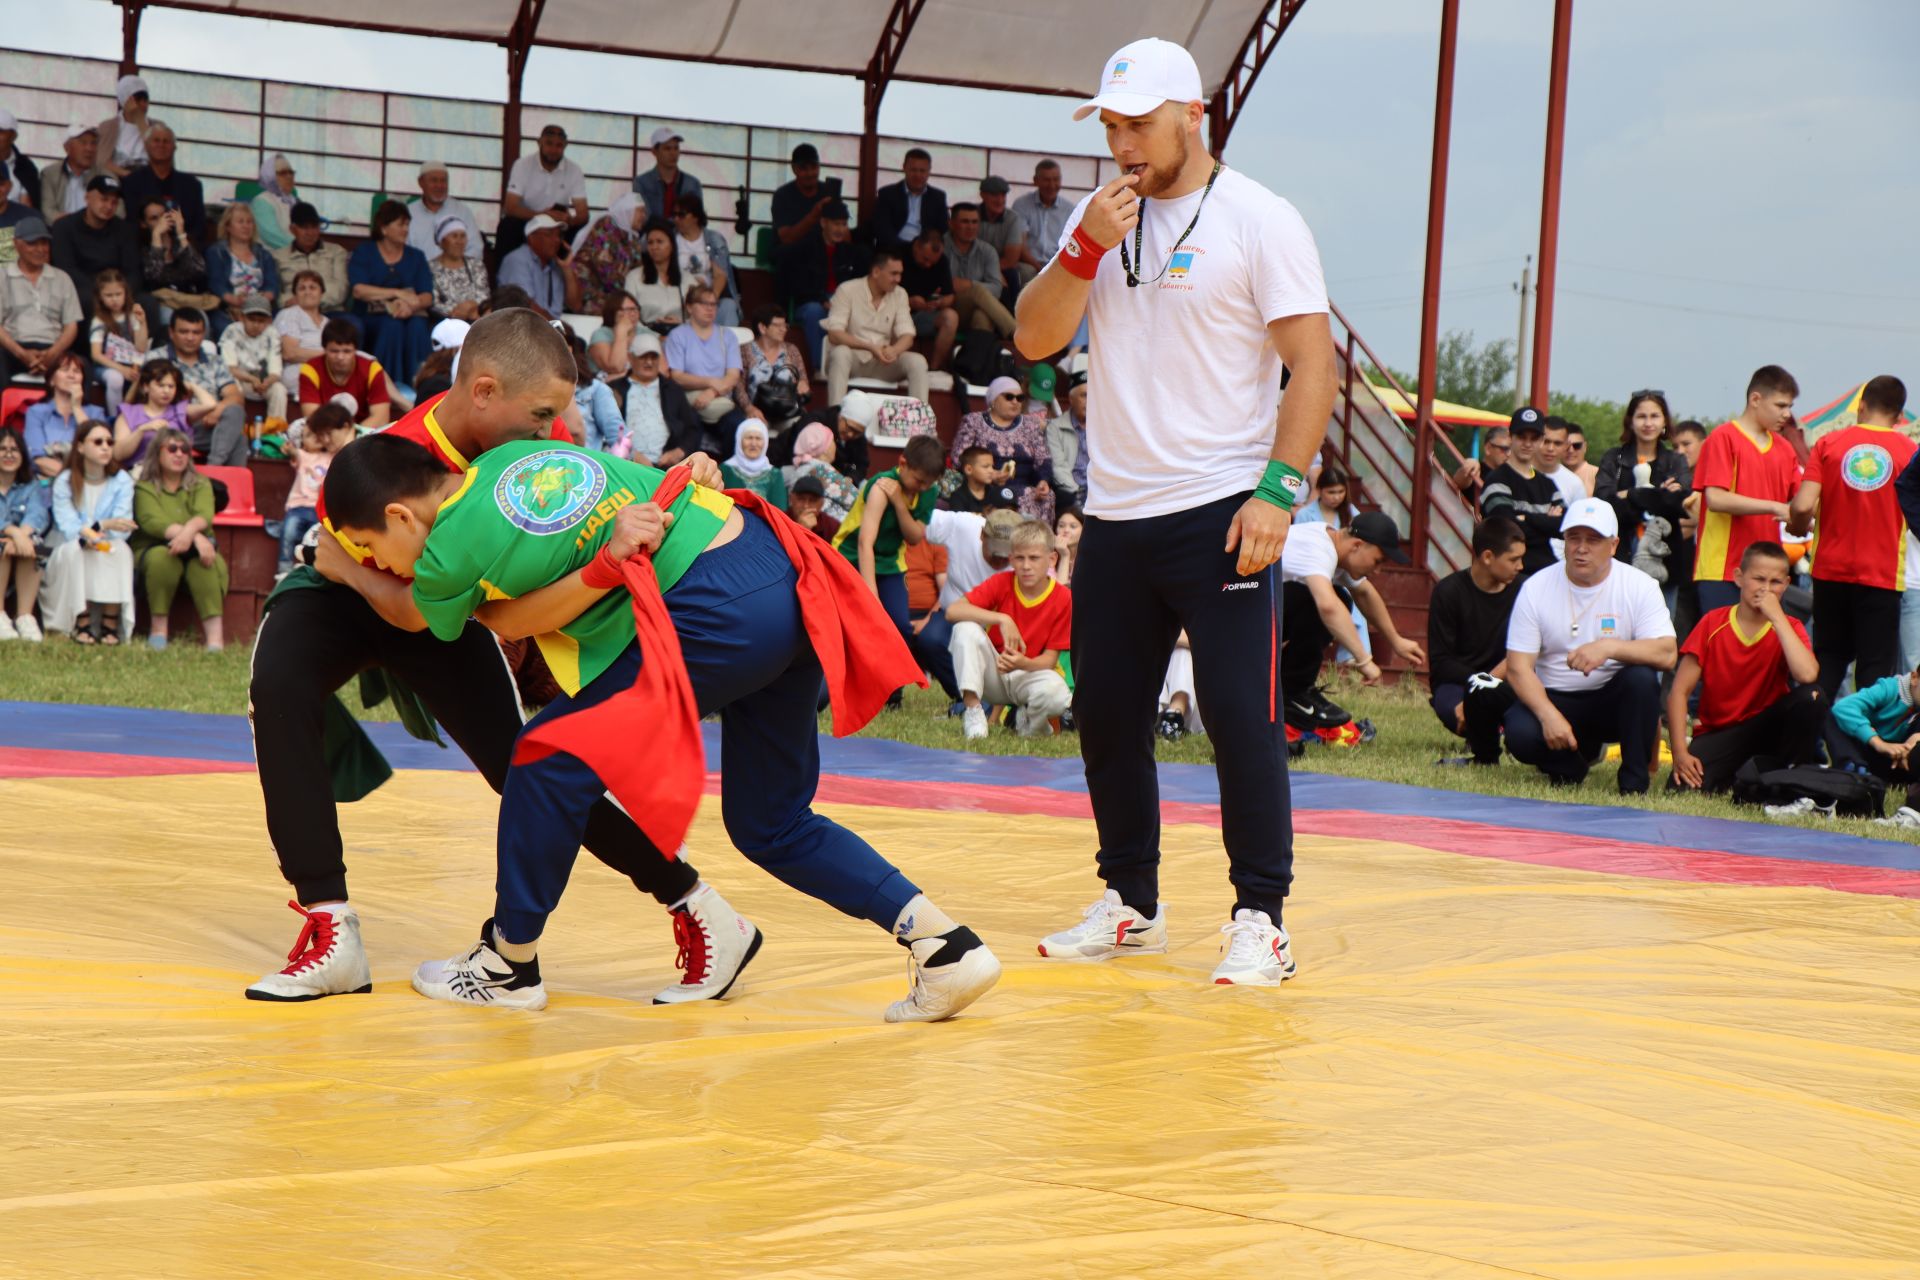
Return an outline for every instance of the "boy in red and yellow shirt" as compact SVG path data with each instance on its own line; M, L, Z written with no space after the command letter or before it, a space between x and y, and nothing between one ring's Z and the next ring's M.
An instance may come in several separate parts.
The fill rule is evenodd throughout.
M1050 576L1054 536L1043 522L1026 521L1013 531L1008 570L992 576L966 596L949 604L946 617L954 625L950 647L962 700L964 737L975 740L988 736L984 701L1016 707L1016 730L1023 736L1044 736L1052 732L1051 721L1069 708L1072 695L1058 667L1061 654L1071 649L1072 609L1070 590Z
M1750 380L1743 414L1713 430L1702 447L1693 475L1693 488L1702 496L1697 542L1695 578L1701 614L1736 603L1741 595L1734 583L1746 547L1756 541L1776 541L1800 475L1800 463L1792 447L1778 435L1790 423L1798 386L1789 372L1771 364L1756 371Z

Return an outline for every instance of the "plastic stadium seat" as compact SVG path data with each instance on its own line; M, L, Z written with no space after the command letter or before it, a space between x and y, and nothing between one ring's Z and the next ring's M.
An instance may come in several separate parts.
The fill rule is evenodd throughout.
M236 181L235 194L235 202L249 202L263 190L260 181L249 179L244 179Z
M759 270L771 271L775 268L774 249L777 243L775 230L769 225L756 230L754 241L754 264Z
M48 393L43 386L23 386L9 388L0 393L0 426L22 426L26 409L31 405L45 398Z
M561 318L572 333L579 337L583 343L588 343L593 333L602 326L601 316L582 313L565 313Z
M221 480L228 488L228 506L214 517L214 525L221 526L260 528L264 525L264 517L256 510L253 474L248 467L204 466L199 468L200 475Z

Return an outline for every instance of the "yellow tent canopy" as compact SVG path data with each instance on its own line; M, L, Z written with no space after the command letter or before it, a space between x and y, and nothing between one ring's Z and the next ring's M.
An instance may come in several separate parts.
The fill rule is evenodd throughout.
M1510 416L1435 399L1432 408L1435 421L1443 424L1484 428L1509 426ZM1416 416L1415 406L1396 390L1369 383L1371 389L1384 407L1402 419L1411 422Z

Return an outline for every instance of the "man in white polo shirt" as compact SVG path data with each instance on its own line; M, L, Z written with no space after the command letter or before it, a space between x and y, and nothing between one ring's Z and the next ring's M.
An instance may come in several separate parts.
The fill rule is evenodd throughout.
M1675 664L1678 642L1659 584L1642 571L1613 559L1618 543L1617 519L1611 505L1598 498L1583 498L1568 507L1561 524L1565 560L1530 576L1515 600L1508 630L1507 680L1518 701L1506 714L1504 726L1508 751L1521 761L1535 766L1556 785L1579 785L1608 742L1620 744L1619 792L1630 796L1647 792L1660 712L1660 674Z
M1159 692L1177 636L1185 629L1215 751L1233 898L1216 982L1274 986L1295 972L1281 910L1292 880L1292 835L1279 669L1281 606L1277 565L1307 468L1320 447L1337 388L1323 272L1311 233L1294 206L1211 157L1201 143L1205 93L1192 55L1176 44L1148 38L1119 49L1104 66L1099 95L1076 110L1076 119L1098 112L1121 176L1078 203L1050 263L1019 297L1015 345L1034 361L1066 348L1084 318L1090 326L1088 517L1073 574L1076 699L1087 782L1099 836L1098 869L1108 889L1079 924L1043 940L1041 954L1080 960L1167 949L1166 917L1158 898L1160 816L1153 746ZM1282 365L1292 372L1284 402L1279 394Z

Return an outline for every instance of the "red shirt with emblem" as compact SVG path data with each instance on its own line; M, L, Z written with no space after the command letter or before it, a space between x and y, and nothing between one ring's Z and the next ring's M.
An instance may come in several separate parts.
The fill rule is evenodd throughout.
M1765 448L1756 445L1739 424L1730 421L1717 427L1704 441L1693 476L1693 489L1703 495L1712 486L1747 497L1782 503L1790 503L1800 476L1799 462L1792 446L1779 435L1769 435ZM1697 536L1696 581L1731 581L1747 546L1756 541L1780 539L1779 519L1771 515L1738 515L1702 509Z
M1893 483L1917 450L1915 443L1893 428L1857 425L1828 433L1815 444L1805 478L1820 485L1819 513L1811 577L1903 592L1907 585L1905 573L1905 524Z
M1682 655L1692 655L1702 667L1697 733L1705 733L1750 719L1790 693L1791 684L1783 648L1770 623L1763 622L1755 635L1742 635L1735 615L1736 605L1713 610L1700 620L1682 648ZM1787 618L1801 644L1811 646L1807 633L1798 619Z
M1072 610L1069 588L1050 579L1038 595L1030 598L1021 595L1011 570L994 575L967 594L968 601L978 607L1010 616L1024 641L1027 657L1032 658L1047 650L1065 652L1071 650ZM1000 628L995 625L988 633L997 651L1004 649Z
M390 403L389 380L382 366L371 357L360 355L356 359L352 374L345 383L334 382L323 356L309 361L300 367L298 399L304 413L307 407L329 402L336 396L343 393L351 395L358 405L353 420L364 423L372 406Z

